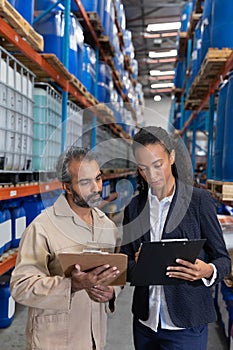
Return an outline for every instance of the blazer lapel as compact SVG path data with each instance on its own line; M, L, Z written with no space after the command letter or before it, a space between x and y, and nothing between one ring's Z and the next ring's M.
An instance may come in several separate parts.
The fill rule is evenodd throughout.
M176 226L177 228L181 222L186 214L191 200L193 189L193 187L188 185L183 184L183 183L178 180L176 180L176 188L174 196L171 204L169 210L165 223L163 231L162 238L165 238L166 234L167 234L175 230Z
M150 212L148 196L149 195L145 194L140 198L140 200L138 208L138 215L141 232L143 232L143 241L150 241Z

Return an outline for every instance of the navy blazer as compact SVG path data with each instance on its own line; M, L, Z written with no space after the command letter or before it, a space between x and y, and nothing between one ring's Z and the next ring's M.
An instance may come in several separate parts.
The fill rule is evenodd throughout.
M175 193L167 216L162 234L162 239L184 238L193 239L205 238L206 242L200 254L199 258L216 266L218 274L215 284L221 281L225 276L231 272L231 260L227 251L223 237L221 228L216 213L216 209L213 200L207 190L196 188L185 184L177 180ZM212 293L212 289L205 286L201 280L192 282L185 281L184 283L175 285L165 285L164 290L169 314L175 326L183 328L189 328L216 321L216 315ZM121 252L128 255L128 266L127 279L130 283L135 266L135 252L137 252L142 242L146 241L150 241L150 223L148 194L135 196L125 210L123 224L123 240ZM135 317L142 320L147 320L149 316L149 287L135 287L133 298L132 311Z

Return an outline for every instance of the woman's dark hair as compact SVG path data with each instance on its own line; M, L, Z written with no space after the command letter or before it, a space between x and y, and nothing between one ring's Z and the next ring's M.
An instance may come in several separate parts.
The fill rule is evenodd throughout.
M60 182L67 183L71 183L72 179L72 175L70 173L69 169L69 165L72 160L76 160L81 161L84 159L88 161L96 160L96 159L93 153L87 148L72 146L67 150L63 153L62 153L58 159L57 164L56 170L57 172L57 177Z
M134 155L137 148L143 146L151 144L160 144L169 155L170 155L173 149L175 152L175 162L172 166L172 173L175 178L178 178L178 172L179 174L179 179L181 179L187 183L190 183L190 175L191 165L190 160L187 156L187 149L185 152L185 148L179 137L179 139L173 135L169 135L166 130L160 127L154 126L146 126L148 127L141 128L139 132L134 136L133 141L132 147ZM139 192L148 192L148 185L138 171L138 180Z

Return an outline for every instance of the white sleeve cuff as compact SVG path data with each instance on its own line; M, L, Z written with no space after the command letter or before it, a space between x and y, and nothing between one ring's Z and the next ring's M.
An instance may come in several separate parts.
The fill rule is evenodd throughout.
M213 274L211 279L210 280L205 278L202 278L202 280L205 286L208 287L212 286L214 283L217 277L217 269L215 265L211 263L208 265L211 265L213 268Z

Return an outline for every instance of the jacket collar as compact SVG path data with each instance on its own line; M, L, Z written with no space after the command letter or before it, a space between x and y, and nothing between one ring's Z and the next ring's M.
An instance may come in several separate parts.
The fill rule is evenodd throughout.
M73 217L78 216L71 208L66 198L64 193L62 193L54 204L54 211L55 215L59 216L68 217ZM92 210L94 215L98 217L96 218L102 219L105 215L102 211L97 208L93 208Z

